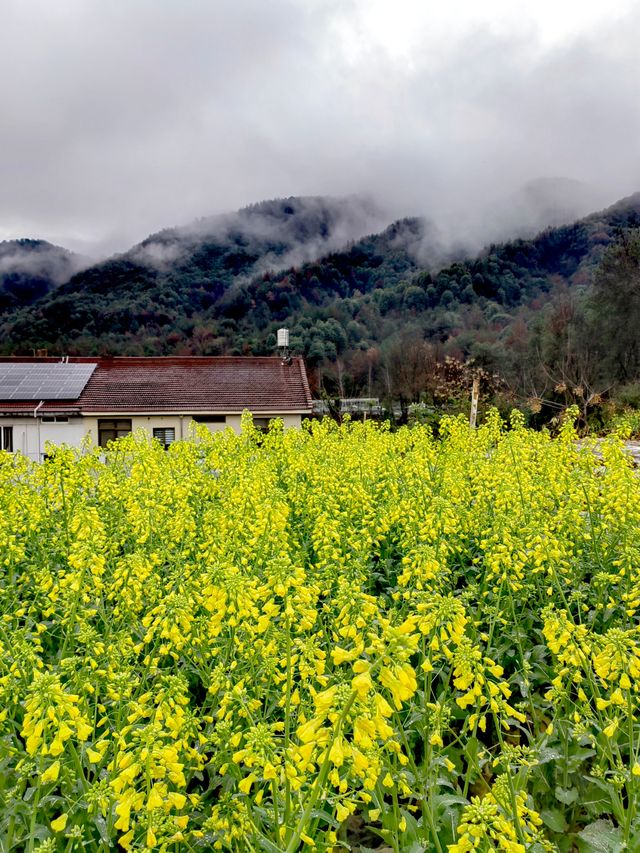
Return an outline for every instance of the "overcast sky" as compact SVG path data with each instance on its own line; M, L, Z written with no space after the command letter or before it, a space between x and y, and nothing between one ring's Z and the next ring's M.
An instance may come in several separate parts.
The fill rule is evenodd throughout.
M609 201L640 189L640 8L639 0L446 0L130 0L0 0L0 239L33 235L88 252L123 249L155 230L271 197L307 194L371 193L395 212L441 214L456 222L459 212L507 195L531 178L565 176L589 183Z

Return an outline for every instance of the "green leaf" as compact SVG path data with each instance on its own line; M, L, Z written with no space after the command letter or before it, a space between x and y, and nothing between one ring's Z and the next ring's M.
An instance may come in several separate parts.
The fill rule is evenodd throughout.
M417 840L413 840L407 844L402 843L400 847L401 853L424 853L428 849Z
M617 794L612 784L597 778L587 777L588 783L581 796L581 806L586 809L588 816L593 819L600 817L602 815L611 815L614 811Z
M540 812L540 816L547 827L553 831L560 833L564 832L567 825L564 817L561 811L557 809L546 809Z
M563 757L561 752L556 749L548 747L542 747L536 755L538 766L552 761L561 759Z
M620 828L616 828L610 821L600 819L590 824L586 827L578 834L582 849L586 853L620 853L624 850L626 845L622 839L622 832Z
M259 840L260 848L268 853L281 853L281 848L269 839L264 836L260 836Z
M341 825L332 814L325 810L321 809L313 809L311 813L312 819L320 819L324 821L334 828L334 829L338 829Z
M37 825L33 834L36 839L40 841L44 841L51 837L51 831L48 826L42 825Z
M414 847L418 840L419 834L419 826L415 817L404 808L399 811L406 822L406 827L403 833L402 840L402 849L403 853L422 853L423 848L420 845L416 851Z
M557 785L555 792L556 799L566 805L570 805L574 803L578 800L579 794L577 788L564 789Z
M465 806L469 804L469 800L459 795L447 794L443 794L441 795L435 795L433 798L437 809L447 811L451 806L458 805Z
M94 818L94 823L99 833L101 841L108 847L109 847L111 839L110 839L108 831L107 824L104 818L100 814Z
M578 748L570 753L567 763L567 767L570 772L578 772L585 761L586 761L596 755L596 751L588 748Z

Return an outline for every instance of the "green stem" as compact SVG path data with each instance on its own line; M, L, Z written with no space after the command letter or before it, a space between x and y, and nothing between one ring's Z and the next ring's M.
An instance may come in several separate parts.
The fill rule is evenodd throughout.
M432 838L438 853L443 853L436 828L432 805L432 800L427 804L422 796L420 798L420 804L422 815L428 822ZM399 720L397 712L393 712L399 734L402 740L409 763L415 779L419 779L420 775L411 750L409 745L404 727ZM428 769L427 774L428 785L430 788L430 761L431 745L428 743L427 764Z
M332 747L340 733L343 724L357 696L357 692L353 690L337 722L331 739L327 745L324 760L317 778L313 786L303 813L286 848L284 853L295 853L308 822L326 781L329 771L330 761L329 756Z
M41 785L38 785L36 795L31 814L29 831L29 835L27 847L27 853L33 853L34 848L36 823L38 810L41 794Z
M292 675L291 652L291 635L289 618L287 615L286 622L286 658L287 676L286 691L285 714L284 747L285 756L287 755L290 743L291 709ZM290 781L285 769L285 792L284 815L284 825L288 837L291 809L291 788ZM284 840L288 840L286 836Z
M518 813L516 793L511 773L507 773L507 779L513 820L518 840L523 847L526 847L526 843L520 822ZM496 713L492 712L496 732L502 753L504 754L504 742L501 729L501 724Z
M630 782L627 786L628 798L628 804L624 830L624 841L628 844L631 827L635 813L635 777L631 776ZM634 736L633 728L634 722L634 705L630 688L627 692L627 711L628 725L629 747L629 766L631 771L635 759Z
M399 853L399 846L398 835L400 816L397 793L395 786L394 787L392 793L394 820L394 826L392 838L392 842L394 853Z

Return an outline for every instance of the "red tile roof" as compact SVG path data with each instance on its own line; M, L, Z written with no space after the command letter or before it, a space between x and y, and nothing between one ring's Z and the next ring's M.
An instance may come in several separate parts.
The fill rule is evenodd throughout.
M278 357L121 357L105 358L71 357L70 363L96 363L97 367L75 404L82 413L134 413L138 412L227 413L241 412L244 408L267 414L311 411L311 398L304 363L300 357L284 362ZM32 414L35 405L0 401L0 411L14 411L18 408ZM8 361L51 362L56 358L36 359L19 358ZM51 401L45 408L63 408L61 401Z
M0 399L0 412L4 412L21 416L24 415L33 416L36 408L38 414L58 414L62 415L79 414L80 410L76 400L69 401L55 400L45 401L41 406L38 400L21 401L17 402L15 400L5 401Z

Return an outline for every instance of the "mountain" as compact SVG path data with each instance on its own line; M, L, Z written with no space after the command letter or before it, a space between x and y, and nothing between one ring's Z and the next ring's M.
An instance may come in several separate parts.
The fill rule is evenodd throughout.
M523 321L528 326L544 305L566 288L579 293L590 287L607 247L613 245L620 229L632 229L640 225L640 194L634 195L605 210L564 226L546 229L531 239L519 239L491 245L478 255L426 270L419 259L433 238L433 229L421 219L399 220L380 234L355 242L351 247L300 267L235 284L202 323L211 333L201 339L217 351L224 351L238 341L247 342L252 352L270 352L278 325L290 327L292 347L307 358L311 366L324 364L323 373L339 357L349 375L350 363L362 361L358 354L377 348L403 347L408 340L429 341L442 352L462 358L472 357L492 369L507 369L512 359L511 347L522 343L522 333L512 334Z
M84 259L63 248L41 240L21 239L0 242L0 314L13 310L21 306L29 305L44 297L48 292L67 280L86 263Z
M189 227L163 230L122 255L80 271L23 307L11 306L0 321L0 334L5 352L29 352L36 347L67 354L266 354L274 351L277 327L288 326L293 350L303 355L326 388L356 394L374 390L392 392L391 364L406 361L425 344L436 357L469 358L524 385L532 382L529 368L537 353L559 338L549 331L559 321L553 312L563 299L575 314L577 302L591 291L603 258L623 232L640 228L640 193L595 214L541 231L533 237L494 243L473 256L444 260L434 225L419 217L399 220L380 231L381 214L369 203L358 199L288 199L265 202L230 215L202 220Z
M127 352L225 352L268 351L270 327L296 310L378 287L391 287L419 269L418 257L424 245L435 242L432 229L422 219L401 220L380 233L350 242L354 233L379 214L360 204L341 206L330 200L287 200L260 204L232 216L206 220L186 229L171 229L154 235L124 254L81 271L28 308L8 314L0 325L6 349L25 351L45 346L69 353L102 351ZM323 252L323 261L305 261L306 257ZM329 251L335 244L343 247L342 251Z
M167 229L151 236L125 253L66 276L61 271L55 280L56 288L34 281L38 302L33 311L15 311L22 303L5 303L3 329L9 335L5 348L31 350L38 341L74 349L76 340L91 352L103 338L121 340L121 336L137 335L140 328L147 330L141 337L164 336L168 327L186 322L185 334L189 334L190 317L206 312L223 298L231 285L263 273L303 263L335 249L384 224L385 217L372 201L357 196L341 199L308 197L274 200L256 204L234 213L202 219L188 226ZM145 351L160 345L143 343Z

